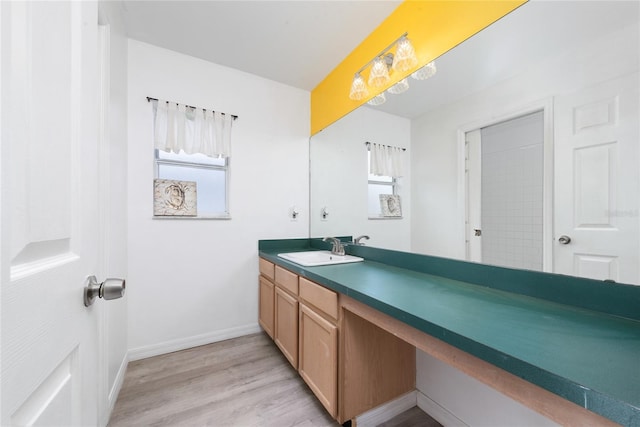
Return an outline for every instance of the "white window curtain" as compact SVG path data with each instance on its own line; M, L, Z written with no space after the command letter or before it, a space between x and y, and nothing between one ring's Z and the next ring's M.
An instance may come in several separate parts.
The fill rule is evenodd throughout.
M371 152L370 171L371 174L379 176L388 176L396 178L404 176L404 149L397 147L371 143L370 148Z
M227 158L231 156L231 131L234 118L228 114L195 108L172 102L160 100L152 100L154 116L154 148L164 151L178 153L182 150L187 154L200 153L215 158Z

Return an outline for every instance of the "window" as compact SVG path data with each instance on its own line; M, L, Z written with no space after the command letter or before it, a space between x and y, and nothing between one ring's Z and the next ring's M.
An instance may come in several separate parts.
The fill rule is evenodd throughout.
M229 218L228 201L228 188L229 158L214 158L201 154L185 154L182 150L177 154L155 149L155 172L156 178L196 182L197 196L197 218Z
M368 214L369 218L383 218L381 207L380 198L380 194L388 194L397 195L397 180L389 176L379 176L369 173L368 178ZM371 170L370 164L371 160L371 152L368 150L368 162L369 166L368 170Z

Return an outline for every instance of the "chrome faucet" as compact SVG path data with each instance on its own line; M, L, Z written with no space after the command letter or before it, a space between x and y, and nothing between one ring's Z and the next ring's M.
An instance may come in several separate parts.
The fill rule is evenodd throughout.
M337 255L344 256L345 254L345 249L343 244L341 241L334 237L326 237L322 239L324 240L322 241L331 241L332 245L332 248L331 253Z
M369 240L371 238L367 235L362 235L354 239L353 240L353 244L356 245L364 245L364 243L361 243L360 240L363 239Z

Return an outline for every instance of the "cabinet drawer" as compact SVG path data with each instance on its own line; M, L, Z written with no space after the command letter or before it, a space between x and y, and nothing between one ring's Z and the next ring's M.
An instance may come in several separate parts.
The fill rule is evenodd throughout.
M308 280L304 278L300 278L299 283L299 292L300 298L312 305L326 314L334 320L338 320L338 298L337 293L322 286Z
M272 280L274 280L275 276L274 269L275 265L272 263L262 258L259 258L259 268L260 274L261 274L267 277Z
M276 284L280 286L295 295L298 295L298 277L296 274L284 269L279 266L275 266L275 278Z

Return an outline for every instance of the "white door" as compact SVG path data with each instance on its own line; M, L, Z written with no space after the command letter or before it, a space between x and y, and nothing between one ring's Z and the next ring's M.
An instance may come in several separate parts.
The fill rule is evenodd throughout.
M639 283L639 185L639 134L638 123L639 77L638 72L602 83L570 95L558 96L555 101L555 175L554 272L604 280L609 279L625 283Z
M1 2L1 126L2 130L1 169L1 304L2 328L1 425L51 425L64 426L97 424L97 316L94 307L84 307L82 291L86 277L96 272L99 243L97 201L97 32L97 2Z

